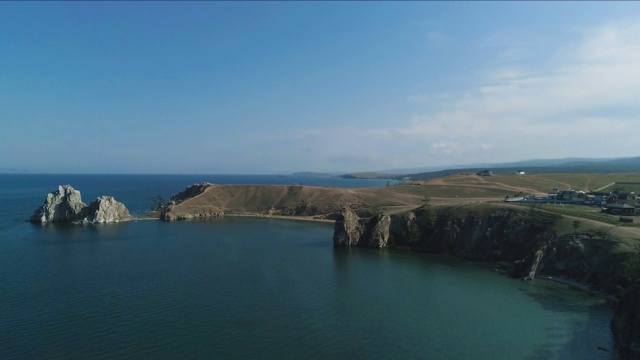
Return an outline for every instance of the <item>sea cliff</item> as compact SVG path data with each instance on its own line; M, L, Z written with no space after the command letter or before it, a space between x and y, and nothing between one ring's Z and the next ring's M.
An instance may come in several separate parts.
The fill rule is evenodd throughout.
M640 359L640 283L636 282L633 286L630 287L622 298L615 311L611 324L614 341L618 353L622 359Z
M513 275L524 279L545 278L563 282L578 288L607 295L615 306L615 313L611 323L612 334L620 359L640 359L640 282L633 283L640 275L640 259L636 253L619 251L619 240L604 231L578 232L561 234L555 230L560 222L568 220L559 215L529 209L501 208L484 205L469 208L462 211L458 208L439 209L437 215L433 209L424 206L402 214L380 215L362 218L349 209L343 209L335 223L333 241L334 247L391 247L454 255L473 260L498 262L505 265ZM634 271L630 265L639 262Z
M482 206L465 209L439 209L437 213L429 207L423 207L401 214L383 215L361 218L351 210L344 209L335 223L333 241L335 247L357 246L378 248L383 247L405 248L411 250L454 255L473 260L499 262L506 265L513 275L524 278L551 277L586 285L593 290L609 294L620 294L621 289L629 285L631 280L622 264L626 258L626 254L616 252L617 241L603 232L592 232L568 234L560 234L553 229L558 221L563 221L561 216L540 211Z

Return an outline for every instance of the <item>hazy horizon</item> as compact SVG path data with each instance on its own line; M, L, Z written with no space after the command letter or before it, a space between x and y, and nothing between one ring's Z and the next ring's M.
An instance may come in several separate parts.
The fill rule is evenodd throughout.
M32 173L194 174L287 174L304 171L340 173L389 169L463 166L468 164L513 162L531 159L634 157L640 92L640 2L405 2L401 3L379 2L0 2L0 66L6 70L0 80L0 170L25 169Z

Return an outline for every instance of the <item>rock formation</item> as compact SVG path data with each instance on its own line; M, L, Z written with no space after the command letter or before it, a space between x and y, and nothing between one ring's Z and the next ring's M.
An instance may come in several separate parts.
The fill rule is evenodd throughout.
M85 208L81 216L81 222L86 223L108 223L126 221L132 218L123 203L117 202L112 196L100 196Z
M440 211L436 218L429 214L430 209L423 206L405 214L383 215L361 218L350 209L343 209L335 223L333 241L335 247L384 247L407 248L412 250L454 255L473 260L496 261L509 265L514 276L533 279L537 276L552 276L591 286L594 290L615 293L617 288L630 284L624 272L618 264L624 260L624 256L612 250L615 244L603 234L559 235L552 230L554 222L560 218L556 215L509 209L496 209L489 211Z
M334 247L345 247L358 245L359 241L363 234L363 221L352 211L345 207L340 214L334 225L334 233L333 237Z
M35 211L30 221L34 223L66 222L68 223L76 221L80 216L83 209L87 206L81 200L81 196L80 192L74 189L68 184L63 186L59 186L56 192L49 193L43 205Z
M179 206L186 202L192 201L192 200L205 192L212 184L209 183L193 184L181 192L172 196L167 206L163 207L159 218L164 221L176 221L203 218L212 218L224 216L224 210L218 206L205 203L198 203L184 210L185 206Z
M105 223L125 221L129 220L131 217L125 206L121 203L116 201L113 197L105 196L101 196L87 206L82 202L80 192L74 189L69 185L59 186L57 191L48 194L47 198L43 204L37 209L29 220L30 222L43 224L50 223Z
M377 215L370 218L360 219L356 213L346 207L341 212L334 225L334 234L333 239L335 247L359 246L380 248L386 247L389 239L391 222L391 217L388 215Z

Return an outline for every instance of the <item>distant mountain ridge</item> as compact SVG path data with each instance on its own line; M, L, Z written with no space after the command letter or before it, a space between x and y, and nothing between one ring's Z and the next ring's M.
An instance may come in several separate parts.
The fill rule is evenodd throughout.
M632 157L630 158L600 159L576 158L545 160L530 160L512 163L508 163L469 167L411 174L395 177L416 180L426 180L438 177L450 175L462 172L476 172L488 169L497 174L510 174L520 170L530 174L535 173L629 173L640 172L640 157Z
M640 157L620 158L590 158L570 157L572 158L550 159L531 159L511 162L497 163L476 163L460 165L433 166L427 167L403 168L388 169L375 171L377 173L404 174L411 174L428 172L432 172L451 169L478 168L486 167L495 168L526 167L541 167L577 164L597 163L633 159L638 159Z
M475 173L483 170L489 169L498 174L509 174L521 170L527 173L623 173L640 172L640 156L625 158L575 158L553 159L535 159L504 163L484 163L456 166L429 167L421 168L399 169L380 170L375 172L347 174L341 176L345 178L362 178L362 174L375 174L374 178L425 180L460 173L470 172Z

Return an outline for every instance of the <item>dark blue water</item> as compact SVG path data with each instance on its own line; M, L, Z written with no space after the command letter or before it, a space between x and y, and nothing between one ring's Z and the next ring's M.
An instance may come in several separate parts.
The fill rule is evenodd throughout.
M167 197L192 183L206 181L224 183L218 176L16 176L1 176L0 251L0 359L90 358L95 359L136 358L172 359L199 358L299 358L532 359L609 359L611 354L597 348L612 349L608 325L612 313L604 301L550 282L513 280L487 266L451 258L397 251L362 249L332 249L332 224L270 219L234 218L174 223L145 221L93 226L37 226L24 222L48 192L56 189L58 184L70 184L82 191L85 202L100 194L113 195L119 200L144 209L155 193ZM243 182L241 177L227 177L236 183ZM265 177L265 182L276 181L276 177ZM251 177L253 183L260 183L260 177Z

